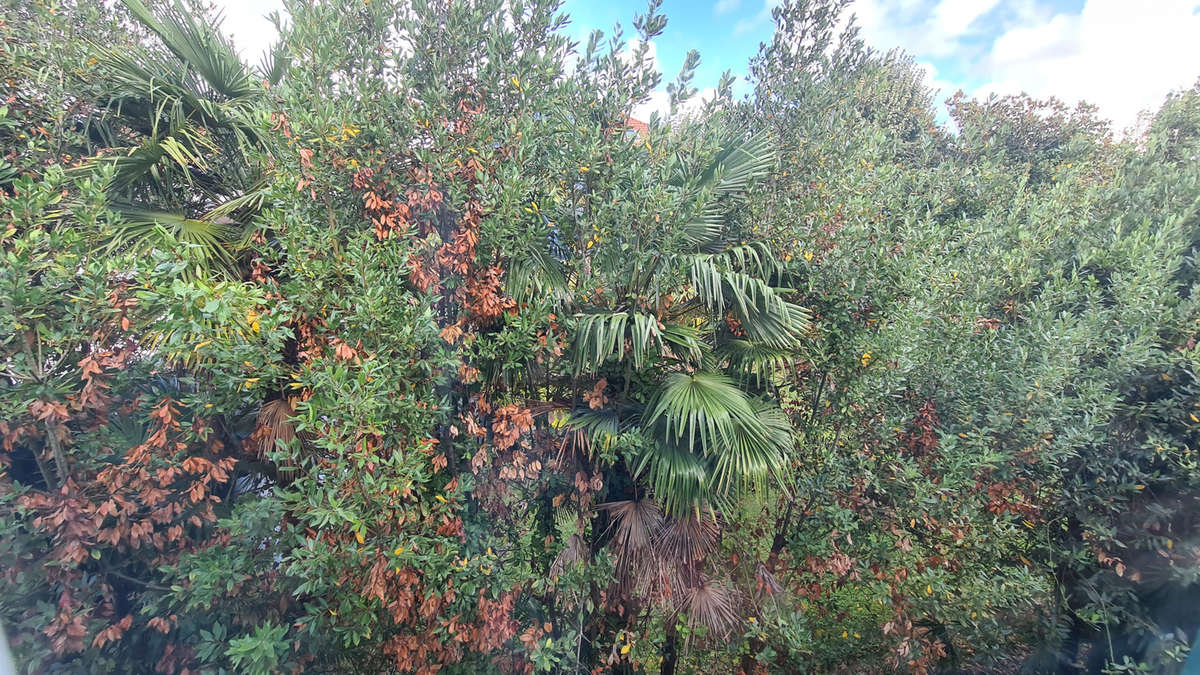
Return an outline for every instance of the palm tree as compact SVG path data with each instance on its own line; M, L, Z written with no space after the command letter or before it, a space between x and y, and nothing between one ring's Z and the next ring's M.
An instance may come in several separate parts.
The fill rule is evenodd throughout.
M192 246L202 267L233 271L238 244L245 240L245 226L262 205L266 185L260 167L251 156L263 144L253 117L265 91L262 81L278 81L284 62L277 47L263 73L247 67L219 29L221 20L198 16L178 2L151 10L140 0L121 0L132 16L162 44L131 50L95 46L99 68L110 92L90 121L89 135L98 153L91 166L108 166L112 172L108 190L112 208L121 215L121 222L106 243L106 248L146 248L164 244L164 236Z
M596 455L617 456L615 470L623 468L636 487L629 497L600 506L608 520L608 544L617 559L617 597L642 599L719 637L735 628L741 592L704 561L716 549L722 518L747 491L763 490L785 473L793 442L791 423L771 395L771 373L792 360L810 324L806 310L786 300L787 289L778 287L782 268L765 242L746 237L746 227L738 221L740 203L755 182L777 161L768 137L732 133L701 161L682 152L666 161L659 212L644 218L655 226L616 228L608 243L618 253L595 252L607 244L598 235L563 261L549 254L527 256L516 263L522 273L510 276L509 291L521 300L538 296L558 298L556 311L567 317L574 379L591 383L592 394L570 404L565 426L571 441ZM620 203L622 185L638 186L637 172L652 172L663 156L636 151L625 155L634 166L612 180L614 195L589 185L588 206ZM587 293L595 287L618 289L615 299ZM584 212L577 201L569 201L573 213ZM639 257L621 251L655 251Z
M715 156L693 176L678 171L671 181L680 204L690 207L691 217L678 224L679 233L691 248L675 254L665 247L649 269L615 272L635 281L607 308L577 301L572 314L574 372L594 376L624 366L624 390L609 407L573 409L568 427L584 432L593 443L611 443L619 434L636 433L644 438L632 468L668 514L679 516L706 506L720 507L746 488L760 487L783 468L791 443L791 425L778 407L760 395L766 374L792 354L809 325L806 311L783 298L786 291L771 284L781 268L763 243L730 240L725 220L753 179L764 174L776 159L765 137L729 137ZM629 391L633 381L651 383L647 389ZM545 277L535 283L551 285ZM663 279L677 282L664 287Z

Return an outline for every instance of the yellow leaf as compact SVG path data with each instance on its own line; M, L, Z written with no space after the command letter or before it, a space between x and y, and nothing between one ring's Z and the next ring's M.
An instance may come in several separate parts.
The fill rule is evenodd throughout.
M621 654L628 654L631 648L631 644L626 644L620 649Z
M925 588L926 592L927 595L931 595L933 591L932 590L931 585L927 585L926 590Z
M365 544L365 537L361 531L355 531L355 538L359 544Z
M436 495L435 498L441 502L446 504L448 500L443 496L441 495Z
M393 551L394 555L398 556L404 553L405 549L402 545L401 547L398 547Z

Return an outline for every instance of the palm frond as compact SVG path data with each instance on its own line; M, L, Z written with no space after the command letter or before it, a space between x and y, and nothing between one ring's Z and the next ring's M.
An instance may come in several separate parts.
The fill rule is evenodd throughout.
M725 301L723 290L723 270L711 254L703 254L693 256L689 270L690 280L694 290L700 300L712 311L719 314L724 311Z
M259 72L268 83L273 86L278 85L291 65L291 58L283 41L279 41L265 54L259 68Z
M706 515L692 510L681 516L668 518L656 542L656 546L661 556L668 559L673 559L690 563L700 562L715 551L720 530L716 522Z
M719 201L714 199L707 199L692 217L682 228L685 240L689 244L696 247L701 247L718 239L724 231L726 218L726 211Z
M264 403L261 407L257 416L255 432L252 436L253 444L260 457L265 459L282 447L286 447L296 436L295 426L289 421L296 414L286 399L277 399Z
M723 259L727 268L739 271L765 279L770 279L779 273L782 267L768 243L764 241L753 241L742 244L729 246L713 256Z
M712 185L715 192L719 194L731 194L744 191L751 181L767 174L776 161L776 154L773 143L767 133L760 132L753 137L742 139L730 138L712 162L703 177L703 183Z
M555 558L550 569L551 576L556 577L571 569L576 565L588 559L588 543L576 532L568 537L567 544Z
M580 434L586 438L588 447L598 447L603 450L612 447L622 430L620 417L614 409L602 409L596 410L587 409L571 411L565 423L565 429L571 434Z
M128 248L143 250L175 242L190 245L202 263L224 266L231 266L235 262L228 246L236 237L236 230L227 223L219 220L204 220L188 218L182 214L151 210L131 205L111 204L112 209L121 216L115 224L105 248L110 251Z
M662 340L669 349L672 355L691 366L697 366L702 363L706 350L706 344L702 342L700 332L697 328L673 324L666 324L662 331Z
M680 515L699 510L704 504L711 504L714 500L709 490L710 474L708 463L705 459L676 444L670 443L659 443L643 450L634 468L634 475L647 481L656 499L660 502L667 513Z
M772 374L779 372L795 359L794 349L774 346L767 344L740 339L732 339L720 345L716 351L716 359L725 366L727 372L740 381L747 382L753 380L755 386L761 386L763 381L768 380Z
M224 219L229 219L241 221L249 219L244 215L258 212L263 208L268 190L268 184L264 181L260 180L238 195L230 197L208 211L199 219L210 221L218 221Z
M722 639L728 638L739 623L738 615L736 609L738 598L735 589L726 582L709 578L704 578L696 585L688 588L683 596L680 608L688 617L688 626L694 629L700 626L707 628L711 637Z
M121 0L136 19L154 33L173 54L202 77L208 88L228 99L255 95L258 85L238 56L232 44L219 30L220 17L206 17L207 21L203 22L177 2L159 12L153 12L140 0Z
M566 274L562 263L547 250L536 246L531 246L518 255L513 255L509 261L508 270L505 276L506 293L515 299L518 303L538 298L549 297L559 303L564 303L568 298Z
M651 549L652 544L662 529L664 522L663 511L652 499L643 498L636 500L628 500L604 503L598 506L599 510L607 511L611 519L612 540L620 557L631 557L648 553Z
M301 446L292 444L299 436L292 419L295 415L294 408L287 399L277 399L263 403L255 420L255 429L248 439L250 446L263 461L271 461L275 464L279 477L286 481L295 478L303 460L303 456L295 453L301 450Z
M780 294L780 290L770 286L759 278L740 272L728 272L723 277L723 289L736 318L741 322L743 328L752 339L778 347L787 347L795 344L810 325L807 310L783 299Z
M657 317L636 312L608 312L610 313L577 314L573 317L575 330L574 351L576 372L590 371L599 367L610 358L625 359L625 338L630 340L630 356L635 367L640 368L648 357L662 351L663 337Z
M715 495L728 496L745 489L762 489L771 477L780 477L787 465L788 452L792 446L792 428L786 415L778 408L756 400L752 405L756 416L756 425L737 424L727 444L717 450L711 474L711 489Z
M667 444L679 444L699 454L707 454L730 440L740 425L759 432L757 415L748 398L728 377L712 373L698 373L690 374L675 373L668 376L663 384L653 395L647 406L643 424L648 428L657 428Z

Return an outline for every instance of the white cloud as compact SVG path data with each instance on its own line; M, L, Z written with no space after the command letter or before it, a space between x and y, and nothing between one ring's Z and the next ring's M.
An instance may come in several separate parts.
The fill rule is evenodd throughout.
M738 9L741 4L741 0L717 0L713 7L713 14L719 16L732 12Z
M771 21L772 15L772 10L781 4L782 0L764 0L762 8L755 14L750 17L741 19L735 24L733 32L734 36L738 36L756 29Z
M634 107L631 115L635 119L648 122L653 113L657 113L664 120L670 118L670 103L668 93L664 90L655 90L647 101ZM702 109L704 105L716 98L716 88L704 88L677 108L675 117L687 117L697 113Z
M951 96L961 87L941 77L938 70L932 63L924 62L918 62L916 65L925 72L925 85L935 93L934 103L940 106L943 101Z
M932 22L938 35L948 38L952 38L966 34L974 22L989 12L998 4L1000 0L942 0L933 11Z
M1195 0L1161 0L1132 4L1122 0L1088 0L1080 14L1056 14L1047 23L1019 25L998 37L980 66L988 82L978 89L978 95L1025 92L1039 98L1054 96L1069 102L1086 100L1099 106L1101 114L1113 120L1119 130L1134 123L1140 110L1156 109L1170 90L1190 86L1200 74L1200 3Z
M284 13L281 0L215 0L215 5L221 12L224 19L221 27L224 33L232 36L235 45L241 53L243 59L251 63L257 63L274 44L278 37L276 29L266 16L272 12Z
M648 122L654 113L658 113L660 117L665 119L669 114L669 96L666 91L660 89L652 92L648 100L635 106L632 111L632 117L641 121Z
M954 54L961 48L963 39L979 33L986 23L983 19L1000 4L1000 0L942 0L932 6L919 0L860 0L852 5L850 11L856 15L863 36L869 45L885 50L898 46L919 57L945 57Z
M657 53L657 43L652 40L645 42L637 38L633 38L628 41L625 49L620 52L619 56L626 64L633 64L636 54L644 43L646 46L646 51L645 58L647 58L651 67L657 71L662 72L662 68Z

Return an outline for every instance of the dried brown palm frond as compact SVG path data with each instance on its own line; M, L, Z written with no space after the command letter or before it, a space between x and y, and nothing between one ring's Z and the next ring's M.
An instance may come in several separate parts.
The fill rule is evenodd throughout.
M588 544L579 534L572 534L569 538L565 547L556 557L551 566L550 573L552 577L558 577L564 572L572 568L575 564L588 559Z
M530 399L525 401L525 406L532 416L537 417L549 414L558 411L564 411L569 408L563 404L552 401L543 401Z
M580 429L568 429L563 433L558 445L558 452L555 457L556 461L562 462L569 456L573 454L582 457L589 457L591 452L589 440L586 432Z
M713 518L692 511L683 517L669 518L656 541L656 547L661 556L668 559L675 559L689 564L701 561L715 550L719 534L719 527Z
M613 537L610 544L617 557L616 575L618 592L622 597L633 593L653 595L662 576L661 566L656 558L652 544L661 530L664 520L661 508L650 499L642 499L606 503L596 507L609 512Z
M295 427L290 421L296 412L286 399L277 399L264 403L261 407L257 416L256 429L251 438L258 455L265 459L282 444L286 446L296 437Z
M774 597L783 592L783 587L771 570L764 563L759 562L756 569L756 589L760 597Z
M619 557L648 553L655 538L659 535L664 523L662 509L650 499L640 499L605 503L596 507L608 511L612 520L610 527L614 530L613 542Z
M687 589L678 608L687 615L688 625L694 629L699 626L707 627L710 636L720 639L727 639L739 622L739 618L736 609L738 598L736 591L725 581L708 578L702 578L700 583Z
M694 565L686 564L676 558L666 558L656 553L647 557L637 577L636 590L640 597L652 600L671 611L675 611L686 597L687 589L699 580L699 573Z
M288 399L276 399L263 404L258 413L255 430L247 440L247 449L264 460L270 460L273 453L283 447L291 447L298 434L290 419L295 415L295 410ZM296 476L299 466L296 458L283 461L276 461L278 475L281 480L288 482Z

